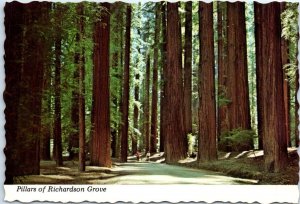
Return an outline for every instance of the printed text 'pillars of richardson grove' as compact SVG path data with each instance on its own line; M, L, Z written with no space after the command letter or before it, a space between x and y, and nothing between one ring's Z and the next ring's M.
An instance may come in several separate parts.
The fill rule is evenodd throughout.
M18 186L16 191L19 192L38 192L42 193L49 192L49 193L56 192L106 192L107 189L104 187L95 187L91 186L81 187L67 186L69 187L59 186L55 186L47 185L45 186L37 187L19 186Z

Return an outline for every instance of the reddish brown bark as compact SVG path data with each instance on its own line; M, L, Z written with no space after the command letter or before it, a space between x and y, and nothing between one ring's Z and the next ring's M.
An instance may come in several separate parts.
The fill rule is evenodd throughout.
M218 106L218 140L220 140L220 135L224 132L229 130L228 108L226 104L220 104L220 100L224 98L228 100L227 81L227 75L228 70L227 65L228 60L227 35L227 2L218 2L217 12L218 18L218 97L219 101Z
M198 79L199 107L199 114L198 153L198 162L202 162L209 161L217 159L216 136L216 117L215 94L214 69L214 60L213 21L213 3L206 3L200 2L199 7L199 25L200 63Z
M288 79L288 77L284 70L283 74L283 89L284 101L285 115L285 119L286 137L288 147L291 147L290 125L290 87ZM281 40L281 48L282 68L284 69L284 66L290 62L289 58L288 41L286 40L282 37ZM284 2L280 3L281 9L281 13L285 10L286 6L286 4L287 3Z
M180 33L179 24L180 20L178 12L178 3L169 3L168 1L167 6L167 68L165 78L165 102L166 108L165 117L166 121L165 138L165 155L167 163L177 162L177 161L186 157L186 136L184 131L183 114L183 102L182 95L183 91L182 74L182 66L180 63L181 49Z
M109 78L109 41L110 31L109 22L110 18L109 13L110 3L104 3L100 4L107 9L101 11L101 21L97 21L94 26L94 54L93 58L94 66L94 70L93 74L94 76L93 97L94 101L93 106L94 117L93 122L93 137L91 161L91 165L100 166L111 167L111 159L110 150L111 146L110 129L110 109Z
M243 129L250 129L250 112L249 97L248 86L247 63L246 40L245 10L245 2L236 2L234 3L228 3L227 8L228 28L227 26L228 40L228 62L229 90L229 95L231 102L228 107L229 111L230 129L242 128Z
M260 117L258 121L263 123L259 126L263 141L264 157L265 163L265 170L269 172L279 172L286 166L287 158L287 149L285 123L285 118L283 83L283 74L281 54L281 33L280 10L280 3L276 3L260 4L255 2L254 6L255 12L256 36L256 51L257 67L258 93L259 111L262 111L258 116Z
M127 5L126 16L127 17L126 21L125 42L124 71L123 85L122 114L122 118L121 139L121 161L123 162L127 162L128 150L128 119L129 99L129 82L130 62L130 40L131 20L131 5Z
M185 130L186 134L188 134L192 132L192 2L190 1L186 3L185 8L186 13L185 14L185 29L184 60L184 98L183 96L184 102L184 113Z

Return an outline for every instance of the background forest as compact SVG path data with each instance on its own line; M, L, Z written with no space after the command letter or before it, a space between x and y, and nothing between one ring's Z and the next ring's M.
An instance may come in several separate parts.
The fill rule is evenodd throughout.
M298 104L296 100L296 91L299 87L298 64L297 60L298 48L298 3L272 3L214 2L209 4L201 2L183 2L179 3L153 2L130 4L120 2L110 3L66 3L34 2L26 4L12 2L5 5L5 59L6 89L4 94L6 125L6 184L14 183L14 177L40 173L40 160L55 160L57 166L62 166L65 160L79 160L78 170L85 171L85 165L112 167L113 161L126 162L131 155L161 152L167 164L174 164L188 157L197 157L197 164L218 160L219 152L238 152L258 150L264 150L264 172L282 172L288 164L288 147L298 147Z

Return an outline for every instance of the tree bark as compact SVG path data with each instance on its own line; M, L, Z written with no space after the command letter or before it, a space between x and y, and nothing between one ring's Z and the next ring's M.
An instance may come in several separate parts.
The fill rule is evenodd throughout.
M129 86L130 58L130 40L131 20L131 5L127 5L126 17L127 17L126 21L125 42L125 50L124 71L123 87L122 114L122 120L121 139L121 162L127 162L128 150L128 119L129 99Z
M290 88L288 76L286 74L284 70L283 72L283 89L284 101L285 115L285 119L286 137L288 147L290 147L292 146L291 142L290 127L290 102ZM286 40L282 37L281 40L281 50L282 66L283 70L286 64L290 63L289 56L289 50L288 41ZM281 10L281 14L286 8L286 4L285 2L281 2L280 4Z
M285 111L283 97L283 74L281 54L281 33L280 10L280 3L276 2L277 3L260 4L255 2L254 5L255 12L256 36L256 51L258 87L257 85L259 109L261 112L258 116L260 117L258 121L263 123L259 125L260 130L258 132L262 134L263 142L264 155L265 165L265 170L268 172L279 172L286 166L287 160L287 148L285 124Z
M229 121L228 104L224 104L220 103L222 99L223 100L229 98L228 93L228 83L227 85L228 77L228 52L227 29L227 2L218 2L217 12L218 18L218 141L220 141L221 134L229 130ZM220 145L218 149L221 149Z
M199 104L199 121L198 158L198 162L204 162L218 159L217 158L216 137L216 112L214 72L214 59L213 20L213 3L206 3L200 2L199 7L199 25L200 63L198 80Z
M5 51L5 62L6 88L4 94L4 98L6 105L5 113L6 119L6 146L4 150L6 157L6 177L5 184L13 184L13 176L18 176L34 174L39 174L40 170L39 164L40 160L40 135L42 134L41 125L42 103L44 69L45 65L44 59L46 58L47 48L45 38L39 33L43 31L43 27L46 23L49 10L49 4L34 2L27 4L21 4L17 2L12 2L5 5L5 12L6 16L5 21L6 32ZM38 26L42 26L42 28L37 29Z
M71 113L72 131L70 131L68 149L69 155L69 159L72 160L76 156L74 150L74 148L79 148L79 117L78 112L79 114L79 109L78 103L79 105L78 87L75 87L74 86L74 90L72 92L72 98ZM79 71L77 68L74 72L73 76L74 80L74 83L78 86L79 82ZM75 64L79 64L80 53L77 51L75 54L74 58L74 62ZM79 40L79 34L76 35L76 40Z
M152 104L151 109L152 107L151 114L151 136L150 153L156 153L157 151L157 142L158 138L157 129L157 121L158 91L158 55L160 27L160 22L159 24L160 16L160 4L156 4L155 13L156 13L155 18L155 29L154 44L153 65L153 73L152 94Z
M250 105L249 102L248 78L247 69L247 60L246 37L245 10L245 2L236 2L234 3L228 3L227 11L228 17L228 64L230 84L230 88L231 102L229 106L230 116L230 120L231 130L239 128L244 129L251 129ZM249 141L249 146L253 148L253 141ZM249 150L248 148L243 150Z
M165 130L166 126L165 121L166 121L164 117L165 117L166 108L165 103L165 77L167 68L166 59L167 51L167 47L166 43L167 41L166 22L166 4L165 2L161 2L161 18L162 34L161 53L161 62L162 66L161 77L161 95L160 100L161 98L160 105L160 146L159 148L160 152L164 152L165 136Z
M192 132L192 1L190 1L186 3L185 8L186 13L185 14L185 35L184 56L184 98L183 96L184 102L184 112L185 116L184 118L186 135Z
M108 3L100 3L106 9L101 11L101 21L97 21L94 26L94 54L93 58L94 66L94 86L93 95L94 101L93 112L94 110L93 129L93 141L92 146L91 165L109 167L111 167L111 155L110 150L111 146L110 127L110 105L109 82L109 53L110 25L109 27L110 18L109 14L110 4Z
M42 109L42 135L40 149L41 147L41 155L40 155L42 160L49 160L51 159L50 150L50 145L51 131L52 123L48 120L52 117L50 116L51 110L51 99L52 95L51 90L51 68L52 67L49 66L45 67L45 68L43 80L44 80L43 88L44 92L43 94ZM46 89L47 93L44 93Z
M166 162L169 163L175 162L186 157L186 136L184 131L183 112L183 102L182 95L183 91L182 74L182 65L180 64L181 48L180 34L179 23L180 20L178 12L178 3L169 3L168 1L167 6L167 68L165 78L165 98L166 112L165 116L166 122L165 137L166 137L164 146L166 155Z

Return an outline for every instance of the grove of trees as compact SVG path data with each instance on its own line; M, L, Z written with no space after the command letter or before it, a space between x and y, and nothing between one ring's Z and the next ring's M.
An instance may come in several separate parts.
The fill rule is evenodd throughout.
M237 2L214 2L210 3L198 2L149 2L133 4L119 2L111 3L97 3L93 2L67 3L33 2L26 4L13 1L5 5L5 77L6 88L4 93L5 109L6 146L4 151L6 156L6 184L12 184L15 176L40 174L40 160L55 160L57 166L63 166L65 160L78 160L78 171L85 171L85 165L111 167L114 159L123 162L127 162L128 157L139 152L143 154L163 152L166 163L171 164L183 159L196 152L198 163L218 160L218 152L246 151L256 149L264 150L265 172L281 172L287 165L288 147L298 146L298 104L296 95L299 85L297 54L298 30L298 3L273 2L268 4Z

